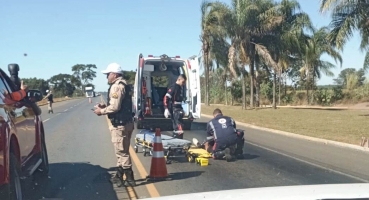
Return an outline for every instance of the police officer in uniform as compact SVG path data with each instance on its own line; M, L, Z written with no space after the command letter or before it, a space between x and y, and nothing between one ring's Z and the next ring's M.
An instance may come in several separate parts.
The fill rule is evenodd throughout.
M236 128L236 124L233 118L223 115L221 109L214 109L213 114L214 118L208 122L207 127L207 134L214 137L214 142L209 144L211 148L207 148L208 151L213 153L213 158L220 159L224 158L228 161L232 160L236 150L235 147L238 141L238 137Z
M119 64L115 63L111 63L102 73L107 75L107 78L110 85L108 92L107 105L99 104L94 107L97 109L93 112L98 115L107 115L113 126L109 128L112 136L112 141L114 145L117 158L117 172L112 179L113 184L114 182L118 187L125 186L136 186L133 172L131 159L129 151L131 136L134 129L132 110L132 91L131 87L127 85L126 81L122 77L122 70ZM124 182L123 180L123 175L127 176Z
M172 123L173 127L173 137L181 139L183 139L183 118L184 112L182 106L182 101L184 100L183 93L183 87L187 79L185 75L181 74L182 75L179 75L176 81L168 90L165 96L163 101L165 110L163 115L167 118L171 116Z

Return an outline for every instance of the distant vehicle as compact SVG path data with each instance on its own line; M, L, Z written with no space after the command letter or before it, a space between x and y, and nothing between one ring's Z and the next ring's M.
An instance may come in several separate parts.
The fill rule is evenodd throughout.
M95 91L94 93L93 87L85 87L86 97L95 97Z
M48 158L45 140L45 136L43 124L41 117L41 109L37 106L36 102L41 101L43 97L41 92L37 90L28 90L27 96L20 101L16 101L12 100L10 95L5 94L2 92L0 100L0 200L14 200L24 198L24 179L32 175L36 172L40 175L47 177L49 170ZM3 70L0 69L0 90L9 94L19 90L20 83L18 76L19 66L16 64L9 64L9 71L12 75L11 79Z
M194 56L188 59L181 59L180 56L170 57L166 55L157 56L149 55L148 57L144 57L141 53L138 57L138 62L137 71L133 88L133 109L134 119L136 123L137 129L157 127L159 122L160 128L168 127L172 127L170 120L165 120L163 100L169 87L176 82L176 80L180 74L185 74L187 78L186 86L184 87L183 94L185 100L181 103L184 110L184 129L187 130L191 128L192 120L201 118L201 98L200 81L199 62L198 58ZM158 80L156 86L153 79ZM158 122L158 118L163 120L159 121Z

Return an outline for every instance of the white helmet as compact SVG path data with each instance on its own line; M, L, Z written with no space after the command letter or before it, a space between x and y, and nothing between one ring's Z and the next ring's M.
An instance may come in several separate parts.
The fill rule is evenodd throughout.
M48 91L50 90L46 90L46 93L50 92Z

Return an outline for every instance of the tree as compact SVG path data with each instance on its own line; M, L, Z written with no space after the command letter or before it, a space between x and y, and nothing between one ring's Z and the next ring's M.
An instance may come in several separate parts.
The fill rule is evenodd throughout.
M73 84L77 87L85 86L91 82L96 76L96 71L93 69L97 69L96 65L92 64L86 64L88 65L82 64L77 64L73 66L72 67L73 77L74 75L75 79L73 79Z
M42 92L44 92L49 89L49 85L48 82L43 79L33 78L25 78L21 79L23 80L25 85L27 85L29 89L33 89L40 90Z
M202 2L201 7L201 32L200 39L202 43L202 49L201 47L202 55L203 65L205 69L205 105L209 106L209 73L211 69L210 53L211 51L212 44L212 40L215 38L219 38L218 34L222 34L219 30L219 24L217 20L220 19L216 16L220 13L215 9L211 8L212 3L210 3L210 2L206 0Z
M270 0L232 0L232 6L230 7L224 3L219 2L213 3L214 10L221 11L220 14L216 15L220 24L226 32L227 37L231 40L231 45L228 52L229 61L228 62L229 68L234 78L238 76L237 71L239 71L242 77L243 103L243 108L246 108L246 88L245 77L246 73L245 66L249 65L250 87L250 106L254 108L254 86L256 90L256 97L257 107L259 104L259 69L260 65L256 62L257 56L270 66L274 66L275 69L277 65L272 58L270 53L266 47L265 36L269 34L277 22L268 18L268 11L276 5Z
M310 30L314 30L308 15L300 10L300 4L295 0L283 0L268 11L266 13L263 17L265 21L271 21L271 23L274 27L270 33L264 36L267 44L267 47L271 52L273 58L277 64L277 68L272 67L270 71L273 71L273 108L276 108L276 81L278 76L279 93L278 94L280 103L281 93L280 89L282 74L286 74L293 63L301 59L301 46L306 45L307 38L304 32L304 29Z
M75 83L74 84L75 86L80 87L82 86L82 72L84 71L85 67L85 65L81 64L77 64L73 66L72 67L73 76L74 76L76 80L79 80Z
M134 84L136 73L137 72L130 70L132 71L123 71L123 77L127 82L129 84Z
M92 64L87 64L84 69L81 75L82 75L82 81L84 85L85 83L85 85L91 82L96 76L96 71L93 69L97 69L96 65Z
M55 96L72 96L76 88L72 83L73 75L67 74L59 74L53 76L48 80L53 86Z
M338 51L329 43L326 39L329 33L329 29L327 27L323 27L316 31L315 30L311 39L309 39L308 43L303 50L304 50L304 56L302 60L303 61L303 65L300 71L306 79L306 86L308 102L310 104L309 91L316 82L315 78L321 78L321 72L328 76L333 76L334 74L329 70L336 66L327 61L321 60L321 55L326 54L333 58L336 62L339 61L342 67L342 58Z
M338 76L337 79L334 79L334 82L339 85L341 86L345 86L347 85L346 81L349 74L353 74L357 76L357 86L362 86L365 80L365 70L363 69L359 69L357 72L355 68L347 68L343 70L342 70Z
M360 50L367 51L366 54L363 66L364 70L369 70L369 23L368 18L369 8L369 4L367 0L350 0L352 1L344 0L321 0L320 11L324 13L330 10L333 11L331 15L332 19L330 26L333 28L328 37L329 41L338 48L342 50L344 45L349 38L353 36L353 31L358 30L362 38L360 46Z

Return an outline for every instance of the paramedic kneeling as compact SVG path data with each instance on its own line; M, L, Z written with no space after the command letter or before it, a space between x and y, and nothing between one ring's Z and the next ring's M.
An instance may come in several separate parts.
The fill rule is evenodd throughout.
M220 109L214 109L213 114L214 118L208 122L207 127L207 134L214 137L214 142L213 146L209 141L209 145L212 146L212 149L206 148L208 151L213 153L213 158L218 159L225 158L228 162L232 160L235 152L235 147L238 139L237 134L235 121L230 117L223 115Z

